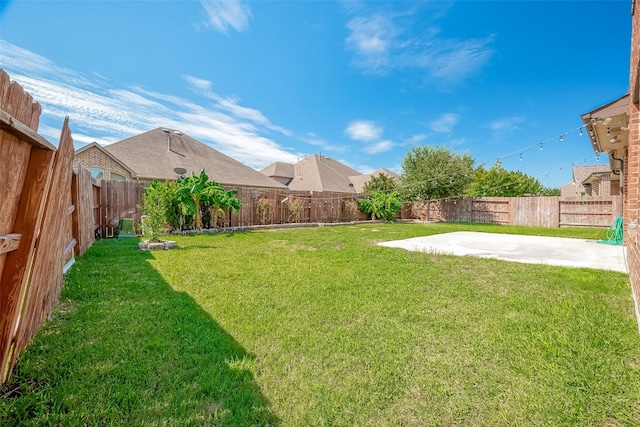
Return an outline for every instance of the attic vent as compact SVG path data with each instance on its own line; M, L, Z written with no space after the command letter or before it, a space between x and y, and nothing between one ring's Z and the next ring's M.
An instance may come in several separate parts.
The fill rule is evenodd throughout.
M182 132L178 131L174 131L174 134L180 136L182 135Z
M163 132L168 134L171 132L167 129L162 129Z

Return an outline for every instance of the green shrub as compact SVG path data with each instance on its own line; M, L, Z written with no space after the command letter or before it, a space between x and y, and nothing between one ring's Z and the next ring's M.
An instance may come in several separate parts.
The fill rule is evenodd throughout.
M389 222L395 221L395 214L402 209L402 202L397 191L388 194L375 192L370 195L369 199L362 199L358 200L361 211L371 215L371 220L382 219Z

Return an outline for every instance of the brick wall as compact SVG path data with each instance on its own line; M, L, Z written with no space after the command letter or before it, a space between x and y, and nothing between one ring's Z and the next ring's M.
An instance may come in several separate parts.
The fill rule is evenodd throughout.
M131 180L131 174L117 162L96 147L91 147L75 155L73 161L73 167L77 168L80 163L86 168L100 168L104 170L104 179L108 180L111 179L111 172L119 174L123 176L128 180Z
M629 273L635 302L636 315L640 326L640 249L638 245L638 235L639 227L629 227L629 224L638 224L640 213L640 118L638 90L638 69L640 65L640 1L634 0L632 10L632 29L629 90L631 97L629 116L629 142L628 151L625 156L625 161L623 173L625 190L624 203L625 241L627 248Z

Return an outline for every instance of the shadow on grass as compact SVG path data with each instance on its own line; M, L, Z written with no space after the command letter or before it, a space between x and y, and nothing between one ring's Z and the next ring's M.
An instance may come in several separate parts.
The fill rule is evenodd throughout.
M136 250L137 241L98 241L75 265L66 280L60 302L52 316L22 355L11 379L0 392L0 425L279 425L279 420L271 411L252 375L257 361L248 352L187 294L174 291L148 262L153 254Z

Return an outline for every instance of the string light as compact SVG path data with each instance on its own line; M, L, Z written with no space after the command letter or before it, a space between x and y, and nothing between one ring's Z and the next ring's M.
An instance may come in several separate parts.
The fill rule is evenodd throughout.
M520 154L519 159L521 162L523 159L522 154Z
M563 143L565 136L578 131L579 131L581 134L586 125L582 125L558 135L555 136L543 141L541 141L531 145L497 158L497 160L500 160L516 156L521 156L528 151L536 147L540 148L542 151L543 145L556 139Z

